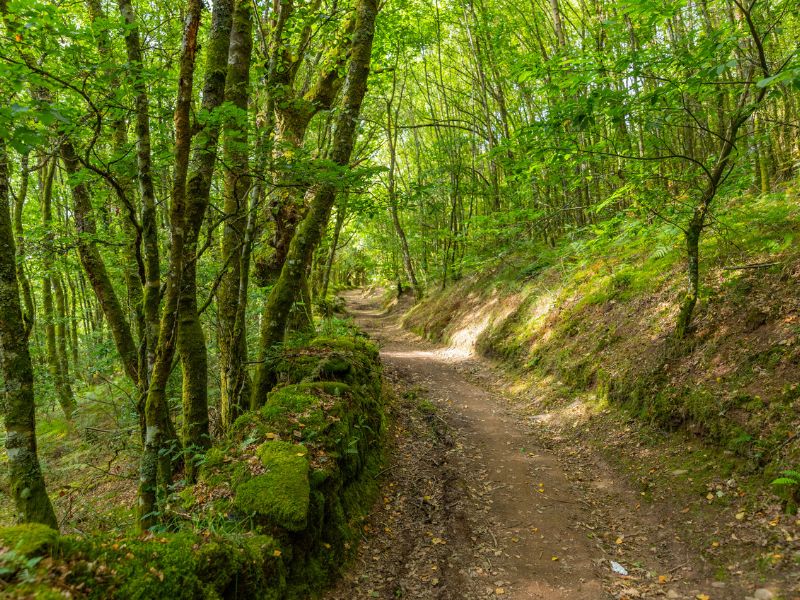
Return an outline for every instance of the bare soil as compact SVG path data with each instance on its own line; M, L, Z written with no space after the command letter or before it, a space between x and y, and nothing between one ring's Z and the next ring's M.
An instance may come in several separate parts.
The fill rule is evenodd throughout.
M579 435L562 444L546 433L539 421L526 418L501 393L508 383L481 359L453 354L403 330L397 322L402 310L382 311L378 297L357 291L345 293L347 307L359 325L380 344L382 361L399 397L393 406L391 461L382 475L383 495L365 528L356 563L326 598L332 600L367 598L463 599L499 597L515 599L694 598L701 599L748 598L754 589L743 590L735 580L717 581L703 557L694 549L691 530L642 500L642 492L634 488L588 444L581 444Z

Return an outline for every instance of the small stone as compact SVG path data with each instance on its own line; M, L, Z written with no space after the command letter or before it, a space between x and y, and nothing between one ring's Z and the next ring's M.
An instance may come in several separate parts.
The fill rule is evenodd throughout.
M680 595L674 590L671 589L667 591L666 597L670 599L676 599L680 598Z
M754 596L755 600L771 600L774 598L774 594L768 589L764 588L760 588L754 592Z
M717 581L711 583L711 587L716 588L723 588L727 585L723 582Z
M677 469L671 472L673 476L678 476L687 474L688 472L688 470L684 469Z

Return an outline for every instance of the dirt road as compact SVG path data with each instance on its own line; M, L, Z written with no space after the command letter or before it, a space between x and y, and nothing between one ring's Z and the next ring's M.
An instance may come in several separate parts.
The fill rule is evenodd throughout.
M515 415L501 396L475 381L492 382L480 361L455 356L400 329L395 315L382 313L374 299L352 291L346 295L347 307L360 326L381 345L381 354L388 376L397 390L390 464L384 473L383 495L365 530L356 563L327 598L333 600L364 598L438 598L587 599L664 597L671 598L741 598L745 595L712 583L700 575L674 531L638 508L636 492L617 482L604 465L547 449L529 423ZM627 576L615 573L613 561L628 572Z

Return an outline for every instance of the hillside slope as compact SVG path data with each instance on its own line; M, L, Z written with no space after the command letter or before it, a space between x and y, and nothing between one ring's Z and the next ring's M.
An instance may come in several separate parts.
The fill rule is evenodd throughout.
M683 283L679 250L668 250L669 229L637 222L611 234L570 242L532 257L516 255L492 271L471 275L448 289L434 293L406 317L407 326L429 338L500 360L530 376L548 377L568 392L591 392L596 400L632 410L643 419L671 429L682 427L763 467L797 450L787 440L798 432L800 400L800 297L796 292L800 269L800 253L793 247L800 225L798 207L764 200L747 208L755 213L726 236L713 236L706 245L705 284L691 340L676 344L671 336ZM545 405L554 398L537 397Z
M406 316L404 326L428 338L449 344L451 352L491 357L516 376L509 391L516 406L533 422L545 423L556 440L592 443L641 485L643 499L673 503L677 519L690 512L689 531L705 532L697 544L710 544L709 552L725 572L725 561L737 555L719 550L719 522L730 520L733 544L751 553L747 568L772 569L781 564L791 571L800 563L796 510L797 486L771 484L786 469L798 470L800 418L800 298L797 293L800 257L794 245L800 224L797 203L775 196L748 202L749 218L735 205L728 211L728 226L708 238L703 249L704 286L691 340L677 344L672 335L683 281L680 252L669 248L676 232L656 223L632 223L592 238L577 238L555 247L512 256L490 270L468 276L449 288L433 292ZM761 549L753 556L752 544Z

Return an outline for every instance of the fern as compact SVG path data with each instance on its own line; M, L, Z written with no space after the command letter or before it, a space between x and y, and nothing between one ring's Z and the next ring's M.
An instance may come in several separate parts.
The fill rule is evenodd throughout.
M670 253L672 249L669 245L659 244L655 249L652 254L652 258L661 259L665 257Z
M792 478L786 477L781 477L772 481L770 485L781 486L793 486L798 484L798 481Z

